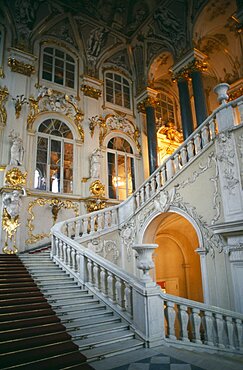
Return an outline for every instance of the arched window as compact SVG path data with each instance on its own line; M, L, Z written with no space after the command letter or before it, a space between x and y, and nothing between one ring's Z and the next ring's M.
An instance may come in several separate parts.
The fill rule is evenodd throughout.
M135 189L135 174L134 161L135 157L132 149L130 145L124 138L120 137L114 137L108 142L107 149L108 176L108 188L109 198L121 200L125 199L133 193Z
M72 193L73 187L73 136L71 131L65 123L57 119L47 119L41 123L38 130L37 145L36 166L35 171L34 186L36 189L50 191L56 193Z
M52 47L46 47L43 49L42 62L42 76L41 74L42 79L61 85L68 88L75 88L75 73L76 65L75 61L72 56L62 50L57 49Z
M106 72L105 77L105 90L106 102L121 106L128 109L131 109L131 89L130 84L128 80L122 76L116 73L110 72Z
M176 125L175 107L173 99L166 94L162 92L158 93L158 94L156 98L157 102L155 114L156 114L156 119L159 127L164 124L170 123L174 123Z

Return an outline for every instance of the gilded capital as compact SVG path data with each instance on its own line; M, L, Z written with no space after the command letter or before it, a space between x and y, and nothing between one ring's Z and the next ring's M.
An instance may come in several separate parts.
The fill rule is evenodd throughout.
M16 72L30 77L35 71L34 67L30 64L19 61L17 59L9 57L8 60L8 65L11 69L12 72Z
M139 113L145 113L146 106L147 107L156 107L157 101L157 99L155 97L147 96L145 99L137 104L137 109Z
M172 73L172 81L174 82L182 79L189 80L191 79L191 73L197 71L203 72L207 70L208 66L206 62L205 61L195 58L191 61L176 73Z

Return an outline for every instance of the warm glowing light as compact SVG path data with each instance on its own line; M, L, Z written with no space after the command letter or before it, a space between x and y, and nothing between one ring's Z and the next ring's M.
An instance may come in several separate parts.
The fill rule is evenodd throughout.
M125 184L125 182L121 180L121 177L119 176L114 176L112 180L113 185L116 186L121 187L119 186L124 186Z

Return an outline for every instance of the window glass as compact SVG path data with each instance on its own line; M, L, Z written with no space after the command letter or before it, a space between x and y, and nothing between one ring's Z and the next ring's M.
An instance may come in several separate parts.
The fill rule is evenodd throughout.
M61 121L56 119L48 119L41 123L39 127L37 141L36 167L35 171L34 186L37 189L50 191L56 193L62 192L65 193L72 193L73 189L73 136L71 131L67 125Z
M46 47L43 51L42 79L50 81L66 87L74 88L75 84L75 67L76 65L74 59L68 54L60 50L54 48Z
M129 81L120 75L115 73L107 72L105 76L106 97L106 101L126 108L131 109L131 93Z
M167 94L163 93L159 93L157 96L156 116L157 121L160 126L169 122L176 124L175 123L175 117L174 102Z
M115 199L124 200L134 192L135 188L135 180L134 157L132 149L130 145L124 138L118 137L113 137L109 142L107 146L107 153L108 175L108 188L109 198Z

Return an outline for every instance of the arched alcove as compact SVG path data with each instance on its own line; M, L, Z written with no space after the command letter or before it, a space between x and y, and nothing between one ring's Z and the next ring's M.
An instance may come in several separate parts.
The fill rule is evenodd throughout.
M196 230L190 222L184 217L179 214L172 212L167 212L159 215L152 220L145 231L143 241L145 243L156 243L159 245L154 254L154 264L155 262L154 278L166 293L197 301L203 301L203 295L200 257L195 251L199 246L199 242Z

